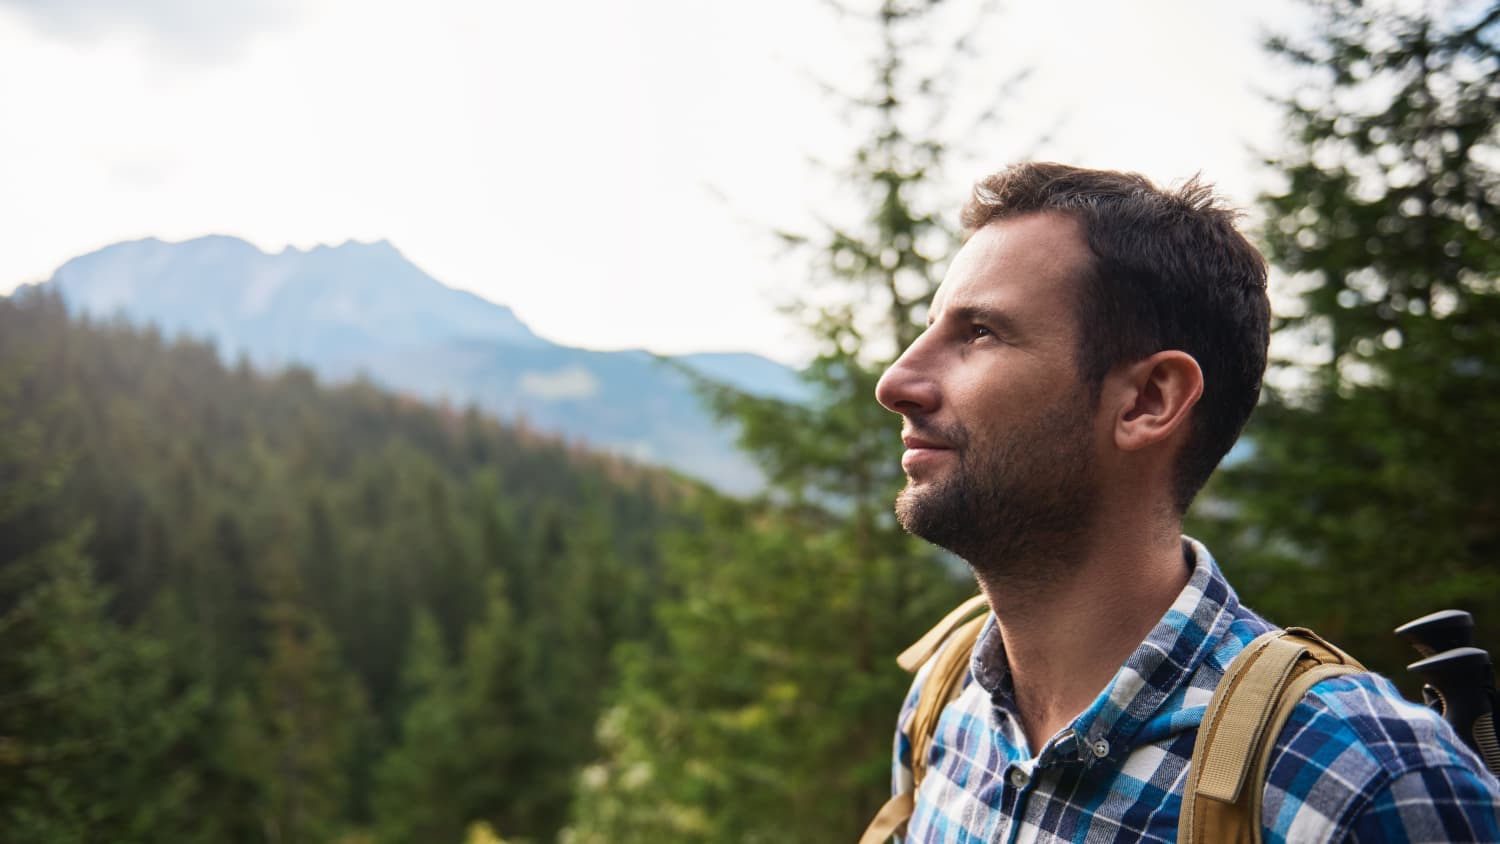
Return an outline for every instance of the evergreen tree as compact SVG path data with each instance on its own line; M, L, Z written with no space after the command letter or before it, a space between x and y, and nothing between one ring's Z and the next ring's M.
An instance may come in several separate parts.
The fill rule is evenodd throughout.
M457 684L458 677L448 659L441 629L429 613L421 612L415 621L403 670L404 707L399 742L380 763L375 780L374 804L377 840L394 844L422 841L460 841L469 819L454 784L463 782L475 766L469 763L474 755L460 715Z
M0 839L10 841L10 818L30 817L22 840L69 840L80 829L109 840L138 841L138 819L151 819L159 840L317 840L367 826L373 815L389 841L447 822L486 821L505 834L547 840L564 818L577 770L593 753L599 691L611 684L610 644L644 635L646 591L659 581L658 533L683 519L679 502L704 490L678 477L604 458L478 415L427 407L362 383L329 389L298 369L275 375L223 368L207 346L118 323L71 319L56 293L28 288L0 302ZM431 812L372 798L374 771L395 742L382 794L430 795ZM430 608L446 653L463 654L461 663L439 670L429 633L413 620L417 607ZM437 740L450 710L462 753ZM524 580L525 613L500 584ZM88 758L49 751L82 741L94 749Z
M511 835L533 822L531 797L537 793L528 779L531 774L521 763L523 736L532 726L524 717L537 690L525 684L523 649L540 646L519 636L515 613L503 576L492 574L486 585L486 603L483 618L467 635L457 685L456 717L466 739L465 756L456 762L461 773L452 784L464 822L486 821L503 834ZM543 732L537 739L546 740Z
M690 585L690 592L660 608L666 641L658 648L642 643L629 644L619 653L624 674L619 695L600 723L600 739L607 758L584 772L580 786L579 822L566 840L584 842L840 840L856 834L880 798L888 775L890 733L906 678L897 671L868 671L852 637L854 581L868 575L869 560L851 555L842 531L791 518L774 506L749 507L728 502L710 506L704 531L680 536L669 554L671 581Z
M7 842L49 844L95 841L104 829L112 842L211 841L212 821L196 816L201 766L179 757L186 736L202 721L206 699L197 691L182 688L170 671L160 645L115 626L105 615L106 593L95 583L75 539L50 545L34 559L48 568L47 578L0 618L0 677L6 678L0 700L0 824Z
M377 833L383 841L456 840L471 823L485 823L509 835L522 834L529 840L549 838L557 825L547 814L555 799L548 781L572 773L548 767L546 744L571 740L567 731L550 722L545 712L548 690L531 668L528 652L540 653L550 646L521 631L502 575L496 571L488 578L482 619L468 631L460 661L448 667L437 622L425 613L419 616L404 672L410 701L405 708L400 741L380 764L376 805Z
M226 767L238 774L250 795L259 838L269 844L299 844L332 840L346 826L349 816L349 763L361 731L366 728L364 698L358 686L340 662L335 643L324 625L307 611L297 576L288 558L274 551L266 566L269 600L265 610L269 650L251 674L249 687L230 698L227 708Z
M946 78L916 73L912 64L938 3L885 0L860 22L874 27L880 42L871 90L850 100L851 118L867 136L842 178L846 192L860 198L864 216L814 235L785 235L788 242L811 255L818 289L801 307L819 350L805 375L813 398L800 406L705 384L711 401L770 479L770 494L750 509L707 504L700 533L682 538L668 552L669 597L658 605L663 647L624 649L620 689L599 730L607 757L584 773L576 822L564 840L579 842L705 841L726 842L853 840L888 795L891 743L897 711L910 679L896 668L893 657L974 587L944 556L903 534L890 511L901 484L899 421L874 401L875 382L894 356L917 336L955 238L932 208L955 199L937 194L945 146L929 134Z
M1398 676L1412 654L1390 636L1392 626L1448 605L1473 610L1490 649L1500 644L1500 498L1490 474L1500 462L1500 124L1500 4L1445 2L1421 5L1324 0L1312 4L1318 35L1306 41L1272 43L1304 76L1304 84L1285 104L1292 144L1277 162L1284 183L1264 198L1268 254L1302 292L1279 322L1279 348L1263 403L1247 430L1251 457L1229 467L1209 493L1229 500L1217 519L1200 519L1201 531L1224 536L1226 566L1249 600L1281 622L1313 625L1373 666Z
M205 702L201 687L186 684L171 669L160 644L115 623L108 616L109 593L99 585L82 550L86 529L69 524L60 501L72 454L61 417L69 402L63 397L47 395L39 350L17 351L14 334L0 340L0 448L0 696L0 828L7 843L97 841L102 828L119 842L207 841L206 824L194 814L201 768L181 758L186 736L201 724ZM60 303L44 295L19 303L0 301L0 318L30 310L43 324L60 312Z

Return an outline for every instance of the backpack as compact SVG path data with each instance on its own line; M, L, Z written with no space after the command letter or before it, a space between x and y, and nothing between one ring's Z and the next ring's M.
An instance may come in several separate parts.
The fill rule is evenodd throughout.
M1241 844L1261 841L1260 815L1263 787L1243 787L1264 782L1275 739L1295 706L1316 683L1335 676L1366 671L1356 660L1303 627L1269 631L1254 640L1230 663L1214 694L1198 732L1180 813L1178 841ZM989 611L983 594L964 602L897 658L902 668L912 673L933 662L908 724L903 728L911 745L913 788L889 799L862 834L859 844L881 844L902 828L914 810L914 796L926 773L926 760L942 710L961 692L971 653Z

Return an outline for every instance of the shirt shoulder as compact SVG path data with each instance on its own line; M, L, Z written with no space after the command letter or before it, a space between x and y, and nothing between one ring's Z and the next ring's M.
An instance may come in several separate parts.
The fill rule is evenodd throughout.
M1293 711L1277 740L1266 778L1262 818L1267 842L1313 841L1500 841L1500 785L1442 718L1428 708L1406 700L1388 679L1373 673L1340 676L1316 685Z

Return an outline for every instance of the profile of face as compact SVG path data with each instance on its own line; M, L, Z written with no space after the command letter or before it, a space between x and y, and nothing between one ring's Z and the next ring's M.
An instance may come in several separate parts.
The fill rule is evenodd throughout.
M1078 279L1091 256L1075 221L1056 214L1033 214L994 221L975 232L955 257L933 300L927 329L882 376L875 392L882 406L903 416L903 466L908 482L896 501L897 518L907 531L962 556L982 574L1007 575L1009 565L1025 560L1066 558L1085 530L1096 498L1095 454L1108 433L1097 424L1095 397L1079 376L1076 360L1079 331L1075 308Z

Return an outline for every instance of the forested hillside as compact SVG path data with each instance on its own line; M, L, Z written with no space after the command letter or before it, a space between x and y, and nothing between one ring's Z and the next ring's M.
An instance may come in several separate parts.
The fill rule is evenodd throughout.
M601 351L556 344L534 334L510 308L443 284L385 241L266 252L239 238L213 234L171 244L154 238L117 243L66 261L43 286L59 290L70 313L156 326L165 337L189 336L210 343L226 361L244 359L263 371L296 364L333 383L361 376L382 387L429 401L472 405L504 421L526 420L536 430L586 442L595 449L669 467L727 491L746 493L763 486L757 469L734 448L732 431L715 423L696 398L686 371L701 372L756 393L794 399L801 394L796 371L753 354L708 353L661 358L642 350Z
M688 522L710 494L694 482L581 451L466 411L425 406L362 384L325 388L304 370L268 374L224 367L209 348L124 325L71 321L55 294L31 291L0 303L0 730L0 821L10 841L111 841L313 841L363 827L390 841L460 841L466 821L483 819L509 834L546 838L564 821L577 769L594 755L594 721L612 676L611 645L649 637L663 535Z

